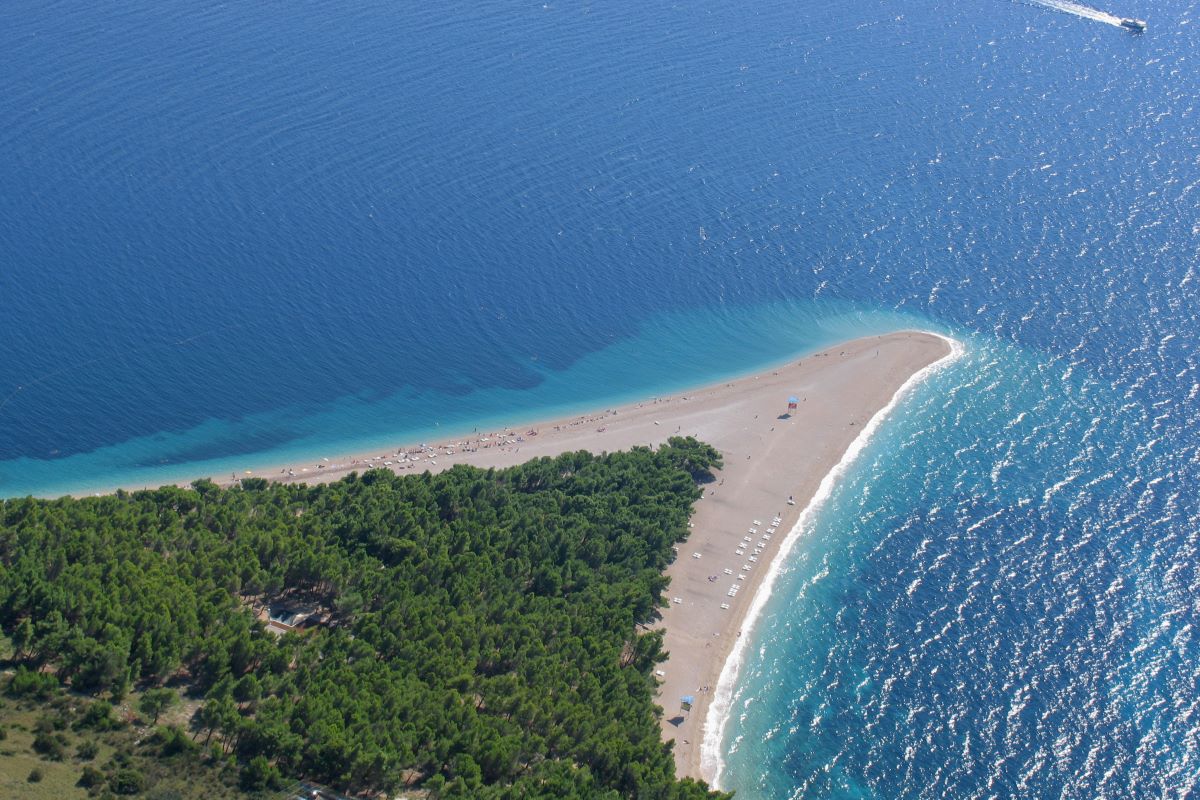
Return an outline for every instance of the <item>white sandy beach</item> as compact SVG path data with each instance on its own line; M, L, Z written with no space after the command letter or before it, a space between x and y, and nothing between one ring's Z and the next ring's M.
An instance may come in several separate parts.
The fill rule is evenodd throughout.
M720 449L725 465L697 505L691 537L679 547L679 557L668 569L671 583L661 621L669 658L660 668L663 739L674 739L678 775L711 778L712 757L700 763L705 721L723 668L735 646L752 601L780 546L822 483L869 423L913 376L952 353L949 341L933 334L911 331L850 341L757 375L589 414L506 430L474 433L467 437L234 476L308 482L334 480L350 472L383 466L398 472L440 471L462 462L481 467L501 467L573 450L614 451L637 445L656 445L675 435L691 435ZM680 712L680 698L693 695L695 702L689 713ZM788 414L787 397L797 396L797 408Z

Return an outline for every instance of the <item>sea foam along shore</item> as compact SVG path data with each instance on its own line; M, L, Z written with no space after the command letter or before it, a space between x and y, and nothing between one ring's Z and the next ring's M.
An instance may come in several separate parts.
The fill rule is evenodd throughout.
M841 342L752 374L583 415L466 435L418 447L390 447L304 466L281 466L232 476L226 483L236 483L248 476L286 482L326 482L366 469L381 468L397 472L439 472L463 463L482 468L503 468L535 458L576 451L611 452L638 446L658 446L674 435L691 436L718 448L726 463L693 511L691 537L679 548L689 555L677 559L667 568L672 598L654 627L663 627L668 658L659 668L658 703L668 710L684 695L694 695L693 713L662 716L663 740L674 740L677 774L698 777L704 774L701 749L704 730L692 730L692 720L703 726L716 687L759 587L777 562L779 546L745 545L745 526L776 513L781 522L764 533L764 542L778 529L782 541L825 484L873 421L895 405L899 395L955 350L953 342L943 336L910 328ZM791 395L799 407L782 414ZM732 585L744 592L732 597ZM785 504L793 494L796 506Z
M482 468L502 468L540 457L576 451L611 452L638 446L658 446L674 435L690 436L716 447L726 461L692 513L690 537L679 547L686 554L669 565L670 601L650 628L663 628L666 659L655 672L659 682L656 700L667 711L661 722L664 740L673 740L677 775L702 776L701 749L708 704L760 583L769 575L781 542L768 545L777 530L782 541L828 475L871 421L920 372L953 352L950 340L937 334L906 329L839 342L821 351L813 351L757 373L583 415L490 432L480 432L418 447L389 447L312 466L263 470L249 476L287 482L331 481L372 467L401 472L439 472L463 463ZM757 530L774 513L780 521L761 531L763 542L746 546L746 526ZM692 711L675 715L675 702L692 694ZM797 407L784 412L790 395Z
M785 538L762 580L740 625L740 633L731 649L719 676L704 723L700 757L700 774L715 787L720 787L725 767L723 748L736 683L755 629L779 575L798 541L810 528L820 510L841 478L870 441L874 434L905 397L932 375L960 358L966 350L959 341L939 334L932 334L944 339L951 349L947 355L916 372L898 388L888 403L874 414L832 469L826 474Z
M718 448L725 462L692 512L690 536L666 571L670 584L669 602L653 626L663 630L666 659L659 666L657 699L664 712L661 723L664 740L673 741L677 774L701 778L701 746L707 709L752 600L778 554L780 546L821 483L880 409L886 407L911 377L953 351L946 338L908 329L888 334L852 339L749 378L700 391L679 403L671 402L661 422Z

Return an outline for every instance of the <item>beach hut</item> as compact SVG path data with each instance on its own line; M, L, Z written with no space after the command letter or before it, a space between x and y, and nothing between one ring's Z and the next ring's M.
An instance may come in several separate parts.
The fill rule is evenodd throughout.
M685 713L690 711L694 703L694 695L686 695L681 697L681 711L685 712Z
M796 410L798 407L798 403L799 401L797 396L789 396L787 401L788 405L787 406L789 411Z

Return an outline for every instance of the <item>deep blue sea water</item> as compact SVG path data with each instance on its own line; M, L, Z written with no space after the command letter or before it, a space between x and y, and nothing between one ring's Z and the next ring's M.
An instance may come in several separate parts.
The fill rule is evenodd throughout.
M49 494L224 473L617 402L740 373L849 336L913 325L949 333L966 343L966 355L918 390L880 431L802 540L760 624L736 696L721 783L750 798L1195 797L1200 786L1199 546L1200 144L1200 30L1195 2L1155 0L1111 11L1151 22L1140 37L1098 21L1017 2L676 3L106 2L6 0L0 13L0 495Z

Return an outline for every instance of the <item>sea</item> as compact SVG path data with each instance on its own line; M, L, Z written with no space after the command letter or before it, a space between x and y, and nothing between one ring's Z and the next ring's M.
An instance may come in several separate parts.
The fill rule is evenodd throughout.
M1200 15L1195 0L1135 0L1094 10L1066 2L698 1L260 2L4 0L0 23L0 496L55 496L262 470L592 409L753 372L849 337L917 327L955 338L962 354L901 397L798 534L749 638L715 746L717 782L744 798L1188 798L1200 796L1200 433L1200 121ZM1141 35L1118 27L1124 16L1148 21Z

